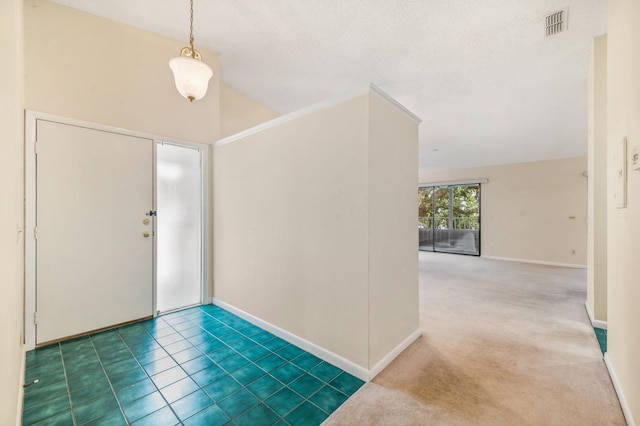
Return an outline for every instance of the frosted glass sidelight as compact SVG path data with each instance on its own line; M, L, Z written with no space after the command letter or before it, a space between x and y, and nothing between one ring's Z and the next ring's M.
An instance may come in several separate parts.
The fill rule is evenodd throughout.
M159 142L157 146L157 310L163 312L201 303L202 297L202 180L201 153L199 149Z

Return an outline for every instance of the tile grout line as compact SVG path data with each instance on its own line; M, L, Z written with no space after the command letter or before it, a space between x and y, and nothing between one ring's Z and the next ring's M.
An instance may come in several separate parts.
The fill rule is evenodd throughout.
M228 377L230 377L239 384L241 385L241 387L220 400L221 401L233 396L236 393L244 389L259 401L258 403L250 407L246 410L234 416L233 416L221 407L216 400L202 387L197 383L199 389L211 398L215 405L219 407L224 413L228 415L231 421L235 423L235 419L241 416L265 401L253 393L248 387L248 385L256 381L264 376L264 374L246 385L237 381L233 376L232 373L244 367L240 367L240 368L231 372L219 364L219 362L211 358L207 353L203 353L203 355L213 362L216 366L224 371ZM239 356L241 356L249 362L248 366L252 364L264 371L266 375L269 375L284 386L287 386L276 378L271 375L261 367L231 346L229 344L199 325L194 323L198 327L215 339L221 342L223 346L211 352L216 352L224 347L228 348L235 352ZM246 338L259 345L273 354L275 354L275 352L268 348L263 346L258 342L245 335L235 327L213 316L199 307L200 312L221 324L231 329L235 332L241 334L243 338ZM268 405L264 404L268 409L276 415L279 419L284 421L284 418L277 413L270 407ZM180 332L170 323L167 322L176 332L182 336ZM221 362L237 355L231 355L219 361ZM217 379L209 384L212 384L222 379ZM194 322L187 317L187 321ZM191 375L187 373L190 379ZM202 352L199 348L195 348ZM185 338L188 342L188 338ZM195 416L198 413L194 413Z
M128 352L123 359L109 358L109 365L132 359L143 372L143 378L127 385L123 389L149 378L154 390L146 394L158 392L166 406L147 414L136 421L154 414L168 406L180 423L189 419L214 406L229 418L231 424L235 424L239 418L260 406L269 411L277 420L289 424L285 418L306 403L326 419L345 402L354 392L348 394L330 383L348 373L266 330L245 321L215 305L205 305L213 308L211 313L203 304L190 311L172 312L164 318L159 317L133 325L114 328L113 333ZM211 400L210 404L189 415L184 421L180 418L172 405L199 390ZM151 376L138 357L160 349L174 365ZM233 416L218 403L231 397L243 390L257 402ZM89 341L103 373L106 377L111 392L126 423L130 423L97 346L98 340L89 334ZM285 389L301 400L281 415L266 401ZM190 379L198 389L185 395L181 393L176 401L170 403L161 390L186 378ZM310 400L325 388L340 395L345 400L329 412ZM225 378L230 379L240 387L217 401L205 388ZM169 383L161 389L152 377L178 366L185 377ZM248 387L264 378L268 378L278 384L278 389L261 398ZM217 367L223 375L202 387L192 376L211 367ZM289 386L305 376L318 381L319 387L309 393L302 393ZM78 424L75 414L61 343L57 345L62 361L68 400L74 426ZM302 373L286 383L272 373L288 365ZM212 364L190 374L182 365L203 356ZM337 373L327 381L310 371L325 363L336 369ZM283 363L269 371L257 362L271 356L277 357ZM293 362L305 354L319 361L308 368ZM234 374L248 367L259 370L260 376L252 379L252 372L238 379ZM235 369L233 361L223 368L224 361L238 356L245 365ZM133 352L132 345L144 350L146 341L156 348L137 354ZM207 352L202 347L205 343L214 341L221 345ZM223 349L228 352L217 362L211 355ZM176 358L181 352L196 350L184 355L190 358L180 363ZM265 353L259 351L250 356L244 353L258 348ZM160 343L163 337L173 336L167 344ZM299 352L292 351L284 352L284 348L297 348ZM174 343L187 346L171 348ZM157 336L152 332L155 328L162 336ZM132 400L139 400L147 395L143 395ZM82 405L91 401L84 401ZM96 419L104 417L107 413Z
M263 399L251 391L248 386L263 377L264 375L245 385L241 383L242 388L234 392L235 393L242 389L244 389L252 394L260 402L256 405L263 404L278 416L281 420L286 421L284 417L291 413L306 402L311 404L327 416L332 415L309 399L326 387L328 387L344 395L348 400L349 396L333 386L327 381L311 373L309 371L324 362L322 359L317 365L307 370L301 368L292 362L295 359L303 354L309 352L304 351L291 359L284 358L277 354L277 352L261 344L279 337L276 336L261 343L244 334L234 326L212 316L207 312L203 312L207 315L220 322L226 326L231 328L236 332L241 334L245 338L249 339L258 345L269 351L270 353L280 357L285 361L285 363L272 371L276 370L287 364L289 364L303 371L303 374L293 380L288 384L283 382L269 372L265 370L253 361L248 358L227 343L221 340L226 346L235 351L238 355L242 356L249 361L250 365L254 365L264 371L266 376L267 375L283 385L283 387L291 391L296 395L302 398L302 401L288 411L282 416L274 411L266 402L266 400L282 390L282 388L274 392ZM306 374L320 381L323 385L311 394L307 396L305 396L289 386L289 384ZM239 417L256 406L254 405L248 409L234 417L235 418ZM333 380L345 372L342 370L330 380ZM290 346L298 347L285 341L288 344L278 349ZM233 378L232 372L231 374L223 367L219 367L226 371ZM222 399L225 399L233 395L233 393L232 394ZM265 355L262 359L270 355ZM209 333L205 328L204 330ZM211 335L216 338L218 337Z
M134 354L129 345L120 333L119 329L115 329L116 332L135 360L138 365L142 370L153 385L157 391L171 411L179 421L181 424L182 422L177 414L171 405L162 393L161 390L144 367L140 362L136 354ZM160 345L163 350L170 356L172 356L165 350L163 345L158 342L156 338L152 335L145 329L144 331ZM141 418L142 419L160 410L165 407L163 407L153 412L149 413ZM114 389L114 394L119 403L119 399ZM130 424L127 418L125 414L125 418L128 424ZM148 396L146 395L136 399L136 400ZM157 321L157 318L154 318L153 321ZM137 421L141 419L137 419Z
M214 398L201 386L196 382L198 389L202 391L213 401L214 405L218 406L220 410L229 416L231 422L235 423L235 419L242 415L248 411L256 406L257 404L242 412L235 416L231 416L226 410L219 406L218 401ZM198 327L205 331L204 332L208 334L213 338L221 342L223 346L211 352L216 352L224 347L231 349L239 355L244 357L244 358L251 363L253 362L247 358L239 352L230 346L225 342L210 332L205 328L199 325L194 323L197 328ZM226 375L237 381L232 375L232 372L230 372L219 364L218 362L211 358L208 354L203 352L195 346L193 346L197 349L205 356L212 361L214 365L223 370L226 374ZM226 323L212 316L208 313L198 307L201 312L219 323L232 329L233 331L238 332L235 328L230 326ZM261 400L241 383L237 382L243 386L220 400L221 401L243 389L245 389L249 392L261 402ZM181 337L182 335L172 324L167 322ZM224 358L221 362L236 355L231 355L228 357ZM205 407L204 409L197 412L192 415L194 416L198 414L198 413L209 407ZM222 379L219 379L209 383L212 384ZM186 340L191 344L188 338L182 337ZM192 381L191 375L185 371ZM193 323L188 317L186 321L188 321ZM172 354L169 354L172 358L175 361ZM177 324L183 324L185 321ZM274 414L279 415L275 411Z
M69 402L69 409L71 414L73 425L76 426L77 424L73 407L73 404L71 396L71 391L68 379L65 360L64 359L64 355L61 342L57 343L60 354L64 377L67 390L67 395Z
M182 367L182 363L178 362L173 356L174 354L169 353L165 348L163 344L162 344L153 336L152 336L161 347L166 351L168 355L187 376L188 378L194 382L198 386L198 390L200 390L205 393L206 396L212 399L213 405L217 405L217 402L196 382L192 378L190 373L189 373ZM215 365L215 361L211 360L207 355L206 353L205 353L196 346L194 345L185 337L170 323L165 320L165 321L177 334L181 336L181 338L185 340L194 348L199 351L202 355L203 356L207 356ZM180 422L181 424L183 421L175 412L167 400L167 403L176 416ZM205 410L208 406L200 410L187 418L187 420L192 417ZM191 394L197 392L195 391L187 395L183 395L182 398L178 399L179 400L174 401L174 403L187 396ZM186 321L192 322L188 317ZM164 399L164 395L160 392L163 397ZM212 334L211 337L215 337ZM179 381L184 379L182 379L178 380ZM197 324L194 325L198 326ZM177 381L176 382L173 383L177 383ZM178 352L179 353L182 351ZM166 402L166 397L165 400Z
M278 349L281 349L287 346L291 346L298 347L291 344L285 340L278 337L274 335L274 337L263 342L258 342L250 337L245 335L239 330L225 322L217 318L213 317L214 319L219 321L225 325L231 328L235 331L254 342L258 345L268 350L273 354L282 358L286 362L282 365L271 371L276 370L287 364L290 364L299 369L303 371L303 375L306 374L320 381L323 385L318 389L314 392L306 397L288 385L302 376L302 375L293 380L288 384L285 383L262 368L253 361L245 357L251 364L255 365L263 370L268 375L283 385L282 387L290 390L302 398L301 402L289 410L288 412L281 416L277 413L274 412L280 419L286 422L287 421L283 418L305 403L306 401L312 405L328 416L332 414L327 412L309 399L315 395L321 390L326 387L333 389L343 395L348 399L349 395L344 394L343 392L329 384L331 383L309 372L314 368L326 361L322 360L315 366L307 370L304 370L292 362L294 358L295 359L302 355L302 353L291 359L287 359L277 354L277 352L263 345L263 343L267 342L276 338L278 338L286 342L288 344ZM245 389L253 395L262 403L270 409L272 408L264 402L281 390L281 388L263 399L254 394L250 389ZM341 370L336 376L331 379L333 380L342 374L345 370ZM243 386L243 388L247 388L250 384L258 380L257 379ZM247 409L246 411L235 417L238 417L248 411ZM212 315L207 312L204 313L210 316ZM226 345L230 347L226 342L222 342ZM261 359L270 355L266 355L263 357L259 359ZM309 353L307 352L303 350L303 353ZM243 354L238 352L241 356ZM326 364L333 365L328 363ZM234 348L230 348L234 350Z
M243 415L257 406L261 404L265 405L268 409L278 417L278 419L286 422L283 416L281 416L269 406L265 404L263 399L262 399L248 388L248 386L266 375L268 375L285 386L287 386L282 382L258 365L252 360L246 357L242 352L238 352L235 348L231 347L228 343L219 339L214 335L210 333L213 337L218 339L227 347L235 351L240 356L249 361L249 365L253 365L262 370L265 374L246 384L238 382L242 387L221 399L222 401L243 389L248 392L259 401L259 402L246 410L233 417L230 416L231 421L235 423L235 419ZM234 332L239 333L242 337L250 340L268 351L272 354L276 353L248 336L244 334L235 327L215 317L202 309L201 310L204 314L217 321L227 327L231 328ZM228 372L224 367L220 366L233 380L237 381L232 374L234 372ZM260 358L261 359L270 355L268 354ZM209 332L205 329L208 334ZM227 412L223 409L225 413Z
M239 369L230 372L212 359L212 361L227 373L227 375L240 384L242 387L221 399L221 401L233 396L236 393L244 389L259 401L259 402L251 407L235 416L232 416L220 407L224 412L228 414L231 419L231 421L235 423L235 419L243 415L252 409L261 404L265 405L269 410L277 416L280 421L285 419L277 413L269 406L265 404L263 399L262 399L248 388L248 386L266 375L268 375L284 385L281 381L271 375L265 370L250 359L246 357L243 353L238 351L227 343L203 328L203 330L222 342L227 348L229 348L248 361L249 361L249 365L253 365L265 372L265 374L246 384L240 383L233 377L232 373L239 370ZM275 352L257 342L244 334L235 327L222 320L215 317L202 309L201 310L204 314L227 327L231 328L234 332L239 333L242 337L250 340L256 344L256 346L260 346L274 354ZM232 355L220 361L223 361L236 355ZM266 355L260 358L261 359L270 355Z
M120 411L123 417L128 425L130 424L124 412L124 410L116 393L110 378L107 372L104 367L102 360L94 343L91 334L89 340L91 344L104 374L107 380L113 396L117 403ZM109 413L106 413L102 416L98 417L98 419L107 415Z
M52 396L50 398L43 401L39 401L28 408L24 408L24 401L31 392L27 390L23 397L23 413L28 410L34 409L45 404L60 397ZM52 414L52 415L46 418L39 420L31 425L35 426L45 423L49 418L61 415L65 413L65 411L61 412ZM64 367L63 366L62 355L59 342L46 347L53 348L53 345L58 346L57 354L60 361L60 367ZM67 400L69 394L68 389L68 385L65 374L64 369L62 369L63 375L63 380L59 382L65 384L65 393L67 396ZM27 367L25 365L25 377L30 368L38 368L46 365L46 363L41 363L43 364L38 364ZM39 375L39 377L33 377L34 380L39 378L42 374ZM49 385L53 387L56 383L52 384Z

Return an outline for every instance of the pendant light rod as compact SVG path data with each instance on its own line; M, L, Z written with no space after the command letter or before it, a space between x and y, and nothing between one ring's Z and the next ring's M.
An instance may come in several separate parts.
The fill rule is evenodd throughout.
M173 58L169 61L169 65L174 74L174 78L176 86L180 94L191 102L202 98L206 93L209 79L213 76L213 71L207 64L203 62L200 54L194 47L193 24L193 0L190 0L190 23L189 46L182 48L178 57Z
M190 46L192 54L192 57L196 58L195 57L193 53L194 52L195 52L194 46L193 25L193 0L190 0Z
M199 52L194 48L193 23L193 0L190 0L190 33L189 40L190 46L182 48L180 52L180 56L187 56L196 59L201 60L201 56Z

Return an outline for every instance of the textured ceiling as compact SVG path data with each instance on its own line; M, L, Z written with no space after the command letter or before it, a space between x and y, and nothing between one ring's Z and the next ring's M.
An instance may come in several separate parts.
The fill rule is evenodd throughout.
M607 0L401 0L395 1L383 0L195 0L195 44L221 53L221 76L224 81L282 114L365 87L373 82L423 119L420 131L420 169L427 170L480 166L587 155L587 79L592 37L606 33ZM55 0L59 3L181 40L188 40L188 0ZM569 31L548 38L544 37L544 15L566 7L569 11Z

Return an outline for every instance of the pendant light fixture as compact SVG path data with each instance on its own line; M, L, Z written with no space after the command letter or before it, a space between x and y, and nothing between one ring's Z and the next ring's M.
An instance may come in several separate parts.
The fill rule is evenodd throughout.
M173 72L176 86L180 94L191 102L198 100L205 96L208 87L208 83L213 74L212 70L207 64L203 62L200 53L194 48L193 25L193 0L190 0L190 46L182 48L178 57L172 58L169 62L169 66Z

